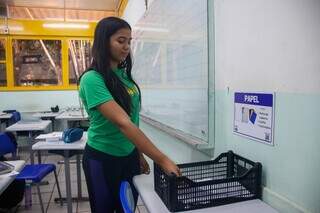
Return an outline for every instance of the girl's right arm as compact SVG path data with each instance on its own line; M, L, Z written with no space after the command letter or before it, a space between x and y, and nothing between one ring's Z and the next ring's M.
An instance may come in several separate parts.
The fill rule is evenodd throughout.
M114 100L103 103L96 107L103 115L106 118L112 122L119 127L120 131L137 147L139 151L145 154L162 167L167 174L173 173L178 176L182 175L181 174L179 168L151 142L145 134L132 122L127 114Z

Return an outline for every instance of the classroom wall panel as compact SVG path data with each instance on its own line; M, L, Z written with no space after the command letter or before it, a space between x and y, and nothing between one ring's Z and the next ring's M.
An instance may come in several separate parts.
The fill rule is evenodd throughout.
M79 107L78 91L29 91L23 92L0 92L0 111L7 109L15 109L22 112L50 111L50 107L58 105L61 109L68 107Z
M301 1L297 0L268 1L264 0L253 1L245 0L236 1L231 0L215 1L215 81L216 89L215 94L216 106L215 112L216 118L215 141L215 154L231 149L238 153L256 161L261 161L263 166L263 199L281 212L307 212L318 213L320 209L320 187L317 178L320 174L320 157L319 152L320 148L318 132L320 131L319 121L320 87L320 45L320 1L314 0ZM234 93L238 91L260 91L275 92L275 101L274 146L270 146L232 134L234 107Z

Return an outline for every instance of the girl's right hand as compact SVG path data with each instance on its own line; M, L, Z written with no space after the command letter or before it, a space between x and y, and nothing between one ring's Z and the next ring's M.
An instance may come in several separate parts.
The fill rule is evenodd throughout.
M164 171L167 175L171 175L173 173L177 176L181 176L181 172L178 166L172 161L167 157L166 157L159 163L161 164L159 164Z

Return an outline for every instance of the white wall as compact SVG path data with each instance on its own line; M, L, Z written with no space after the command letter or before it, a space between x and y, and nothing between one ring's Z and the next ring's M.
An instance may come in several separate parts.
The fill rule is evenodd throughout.
M24 112L45 111L50 110L50 107L58 105L61 108L71 107L72 106L79 107L78 91L26 91L22 92L0 92L0 111L7 109L15 109L19 111Z
M215 126L215 154L231 149L255 161L260 161L263 166L263 199L281 212L305 212L320 213L320 185L318 181L320 173L319 137L320 99L320 0L254 0L216 0L214 13L215 21L215 107ZM232 134L233 112L233 96L235 91L260 91L275 92L275 108L274 146L269 146Z
M311 93L319 93L320 91L320 19L320 0L245 0L224 0L222 1L215 1L215 6L216 62L216 89L225 89L230 86L230 89L238 89L243 88L247 90L257 90L255 89L288 92Z

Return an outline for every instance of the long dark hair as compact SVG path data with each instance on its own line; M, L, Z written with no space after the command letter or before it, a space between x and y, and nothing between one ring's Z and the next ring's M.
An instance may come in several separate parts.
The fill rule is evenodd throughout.
M81 76L87 71L91 70L95 70L103 76L106 86L110 92L114 99L126 112L130 117L131 113L131 98L126 88L116 74L112 71L110 63L111 54L110 51L110 37L114 34L119 30L125 28L131 29L130 25L122 19L115 17L107 17L100 20L96 27L94 35L94 40L92 50L92 63ZM118 65L118 68L123 68L128 76L129 80L131 80L137 88L139 93L139 99L141 104L141 92L139 87L132 77L131 73L132 65L132 61L131 56L129 53L125 60ZM80 76L79 83L81 78Z

